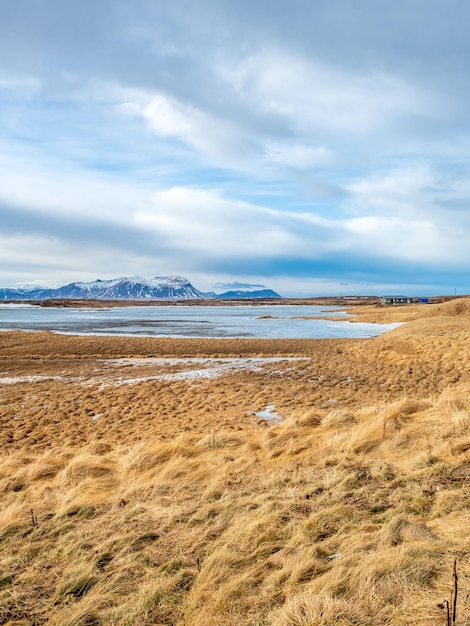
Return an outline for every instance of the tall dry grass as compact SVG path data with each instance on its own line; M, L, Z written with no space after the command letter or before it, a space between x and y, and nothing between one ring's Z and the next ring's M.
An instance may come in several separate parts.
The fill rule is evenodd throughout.
M284 424L235 434L214 431L208 434L189 432L171 442L100 448L97 444L34 455L4 454L0 460L2 576L0 580L0 621L11 624L124 625L176 624L198 626L210 624L292 626L347 624L446 624L438 605L449 593L451 562L459 554L461 593L458 624L470 624L467 553L470 547L468 528L470 451L461 443L467 440L468 400L457 390L446 389L435 401L414 401L407 397L383 406L369 406L353 412L336 409L295 415Z
M309 362L192 385L179 382L168 388L155 383L123 388L80 387L73 382L2 388L2 423L8 431L0 457L0 623L12 626L149 626L153 625L218 626L446 625L442 602L451 598L453 560L458 559L459 588L457 626L470 626L470 534L468 528L470 501L470 348L465 305L447 322L442 315L414 321L372 341L320 343L311 349ZM43 368L69 367L71 376L109 375L99 360L62 359L68 345L51 341L60 357L44 359ZM274 401L285 423L270 426L253 415ZM75 351L90 349L90 342L72 340ZM111 346L98 343L98 354L112 355ZM93 422L89 416L104 413L108 420ZM17 367L36 368L22 356Z

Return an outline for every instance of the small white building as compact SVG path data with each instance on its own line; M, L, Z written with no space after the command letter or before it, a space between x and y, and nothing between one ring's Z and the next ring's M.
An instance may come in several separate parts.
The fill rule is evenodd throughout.
M381 296L381 305L396 305L411 304L413 300L411 297L400 295L390 295L386 296Z

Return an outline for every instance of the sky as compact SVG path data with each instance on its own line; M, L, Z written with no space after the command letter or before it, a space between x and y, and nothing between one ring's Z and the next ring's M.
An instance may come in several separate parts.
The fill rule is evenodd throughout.
M197 0L14 0L0 0L0 287L47 286L122 276L184 275L201 291L224 290L236 285L264 285L286 296L404 293L410 295L470 293L470 3L466 0Z

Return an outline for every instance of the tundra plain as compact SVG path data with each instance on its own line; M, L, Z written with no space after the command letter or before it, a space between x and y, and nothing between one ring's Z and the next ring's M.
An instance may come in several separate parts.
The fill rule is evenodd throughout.
M394 308L357 307L358 321L408 322L375 339L283 340L210 340L64 336L47 333L0 332L0 623L18 626L151 626L214 626L447 625L446 600L453 611L453 564L457 558L458 588L455 624L470 625L470 369L470 298L437 304Z

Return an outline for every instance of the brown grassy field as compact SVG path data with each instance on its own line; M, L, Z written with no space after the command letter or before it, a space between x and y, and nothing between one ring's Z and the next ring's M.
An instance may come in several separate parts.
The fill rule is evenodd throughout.
M455 625L470 626L470 369L470 300L462 299L441 304L393 308L359 307L360 321L408 321L380 338L360 340L186 340L58 336L48 333L0 333L0 624L31 626L148 626L152 625L213 626L447 625L444 601L451 600L454 562L457 558L458 593ZM282 424L259 416L268 407L282 419Z

